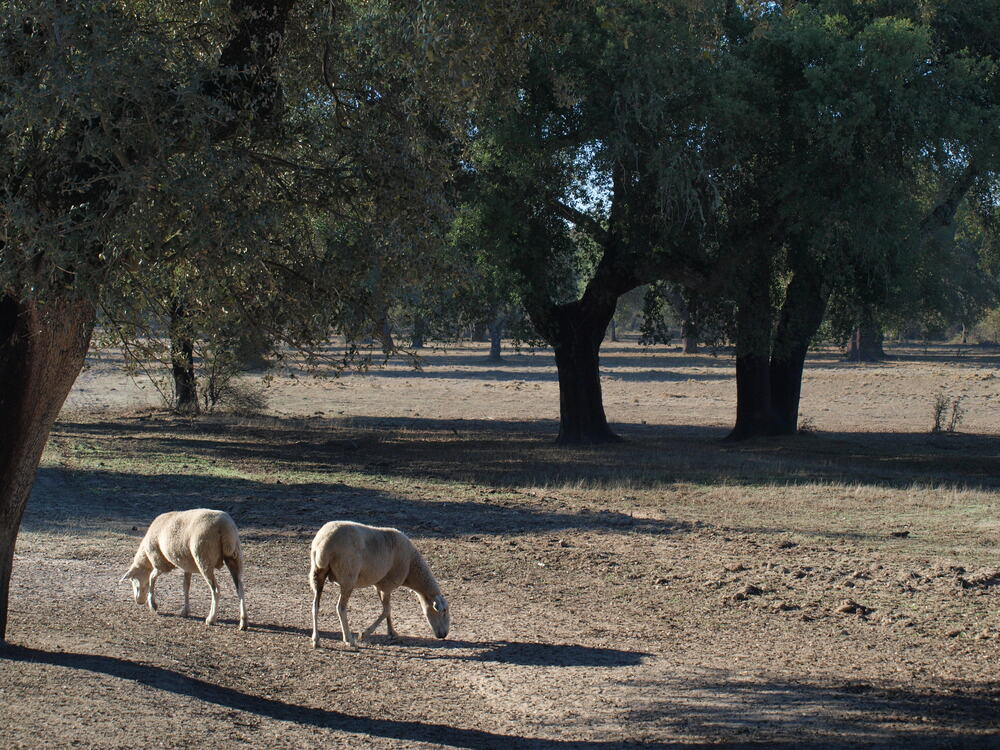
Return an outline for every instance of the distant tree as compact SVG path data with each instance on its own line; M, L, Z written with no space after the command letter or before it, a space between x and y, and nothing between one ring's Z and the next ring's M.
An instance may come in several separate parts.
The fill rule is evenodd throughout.
M178 298L169 300L169 321L168 334L170 349L171 370L174 388L174 406L180 413L197 414L199 410L199 402L195 370L194 351L194 340L195 332L191 330L188 324L185 306Z
M729 15L736 86L729 93L733 118L722 130L741 135L732 148L749 151L738 176L722 191L718 240L720 247L739 247L730 280L720 296L735 301L738 402L733 438L795 432L802 371L808 343L821 322L831 293L860 310L880 304L932 237L944 237L953 231L955 212L971 186L989 172L986 158L998 133L982 126L995 106L992 52L984 48L971 53L962 36L986 42L976 29L976 14L946 2L938 4L813 2ZM956 32L953 22L965 24L965 34ZM979 156L969 159L972 148L981 149Z
M539 336L554 348L560 384L560 443L599 443L618 440L606 421L601 392L598 352L621 295L659 278L680 247L694 247L681 235L696 228L703 195L696 187L707 179L690 127L705 99L704 77L711 65L704 52L720 43L712 3L657 2L595 3L561 3L558 13L559 42L535 45L519 90L518 106L477 112L475 145L469 167L474 188L466 214L471 233L496 267L512 269L522 303Z

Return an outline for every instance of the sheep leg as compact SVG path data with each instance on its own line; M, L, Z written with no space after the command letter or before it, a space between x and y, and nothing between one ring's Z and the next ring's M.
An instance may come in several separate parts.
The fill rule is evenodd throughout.
M344 587L341 583L341 589L337 607L338 615L341 627L343 641L351 646L356 646L354 635L349 627L347 617L347 603L353 589Z
M393 639L397 638L397 634L392 624L390 608L390 599L392 591L386 591L382 594L384 611L386 620L387 630L388 636Z
M388 630L390 637L396 636L391 623L390 610L390 603L391 591L378 590L378 593L383 606L382 614L367 628L359 635L359 639L364 639L376 630L379 624L384 620L387 622Z
M232 576L239 600L240 617L239 630L247 630L247 620L244 591L241 566L239 560L227 558L225 562Z
M189 598L191 581L192 579L192 574L188 572L184 572L183 577L183 606L179 614L183 617L187 617L190 612Z
M314 593L312 609L312 621L313 627L311 639L314 648L318 647L319 642L318 617L320 600L326 579L326 572L313 570L311 576L311 582Z
M211 597L211 604L209 612L205 622L206 625L213 625L215 621L218 601L219 591L215 576L214 570L210 567L202 567L201 572L207 583L210 589Z
M149 579L147 597L147 603L149 610L155 613L158 607L156 601L154 591L155 582L160 573L155 567L150 574Z

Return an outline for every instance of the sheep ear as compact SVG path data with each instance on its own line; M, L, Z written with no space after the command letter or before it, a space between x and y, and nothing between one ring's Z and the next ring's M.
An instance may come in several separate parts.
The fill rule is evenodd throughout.
M435 611L442 612L446 610L448 606L446 599L442 595L438 595L433 602L433 608Z
M119 581L119 584L125 582L130 579L134 577L133 569L129 569L121 578Z

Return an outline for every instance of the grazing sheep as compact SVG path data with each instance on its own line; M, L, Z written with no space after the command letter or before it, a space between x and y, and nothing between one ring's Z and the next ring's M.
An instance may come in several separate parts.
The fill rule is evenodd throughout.
M398 529L372 527L352 522L336 521L325 524L318 532L312 543L310 581L314 593L312 614L313 620L312 643L316 648L320 640L317 622L320 599L326 579L339 583L340 595L337 609L344 641L354 647L356 639L349 627L346 613L347 603L353 589L374 585L384 606L382 612L372 625L359 634L359 639L367 638L384 619L390 636L396 636L390 613L390 596L397 587L405 586L413 590L420 601L426 618L438 638L445 638L449 632L450 618L448 604L426 562L410 540Z
M215 621L219 591L214 572L224 564L230 569L239 598L240 614L239 630L247 630L247 620L242 577L243 563L237 527L227 512L205 509L165 512L154 519L140 544L131 568L123 575L121 581L131 580L135 600L139 605L145 600L152 612L158 610L153 589L158 576L179 567L184 573L183 591L185 600L180 614L186 616L189 612L189 593L192 574L197 571L206 579L212 595L211 608L205 621L206 625L212 625Z

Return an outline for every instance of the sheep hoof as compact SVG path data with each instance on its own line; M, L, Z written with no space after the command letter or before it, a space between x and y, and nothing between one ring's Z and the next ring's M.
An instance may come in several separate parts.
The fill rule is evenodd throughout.
M186 608L182 608L177 614L181 617L188 617L190 613L190 610Z
M240 631L244 631L248 630L248 626L246 622L245 621L241 621L238 628Z

